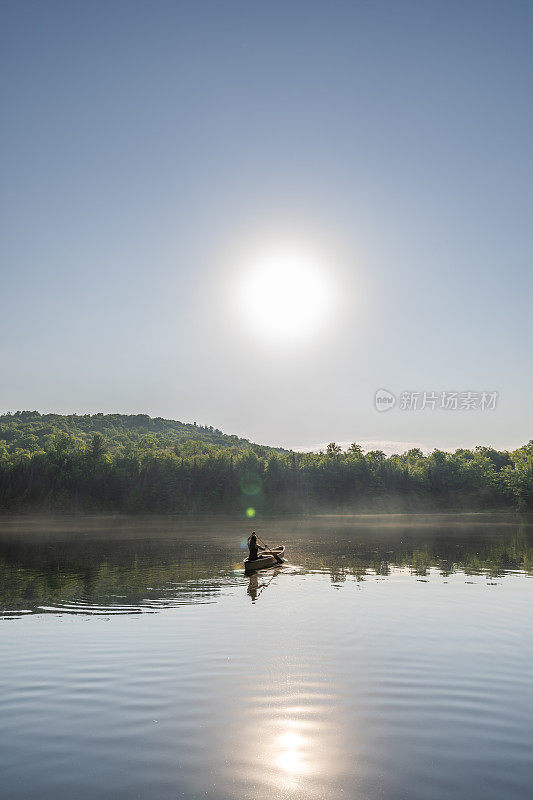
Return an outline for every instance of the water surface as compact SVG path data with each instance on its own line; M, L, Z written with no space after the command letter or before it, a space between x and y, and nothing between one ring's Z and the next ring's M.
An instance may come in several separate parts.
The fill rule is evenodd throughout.
M240 521L155 518L1 519L0 524L0 661L3 701L0 721L1 777L4 796L11 798L217 798L445 798L526 798L532 783L533 708L531 618L533 559L533 527L526 521L487 515L417 517L389 516L377 517L319 517L258 522L259 533L270 543L285 542L288 565L245 577L240 561L248 526Z

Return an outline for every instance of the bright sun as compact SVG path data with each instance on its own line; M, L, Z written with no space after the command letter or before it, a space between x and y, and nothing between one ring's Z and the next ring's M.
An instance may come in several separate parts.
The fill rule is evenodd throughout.
M251 260L241 284L239 302L250 328L264 339L286 343L310 338L321 328L332 306L332 287L324 268L318 260L300 250L286 248L266 253L261 257Z

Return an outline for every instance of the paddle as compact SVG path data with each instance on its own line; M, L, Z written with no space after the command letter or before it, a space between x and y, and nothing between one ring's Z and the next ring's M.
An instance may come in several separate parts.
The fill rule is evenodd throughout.
M283 564L283 561L280 556L271 549L256 533L256 538L263 544L268 551L272 554L279 564Z

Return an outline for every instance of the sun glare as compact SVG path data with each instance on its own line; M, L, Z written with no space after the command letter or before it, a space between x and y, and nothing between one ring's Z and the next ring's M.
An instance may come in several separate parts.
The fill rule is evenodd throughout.
M267 340L286 343L311 338L323 325L332 306L332 287L324 267L313 257L295 249L285 249L266 254L250 261L241 285L239 301L248 326L254 333Z

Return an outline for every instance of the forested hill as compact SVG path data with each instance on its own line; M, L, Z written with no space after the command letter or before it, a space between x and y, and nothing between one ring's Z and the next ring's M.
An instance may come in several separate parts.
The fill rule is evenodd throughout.
M221 448L232 448L234 452L252 449L259 453L270 452L271 448L252 445L248 440L224 433L210 426L183 423L178 421L151 417L145 414L130 415L120 414L69 415L51 414L41 414L36 411L17 411L16 413L0 415L0 460L8 461L50 450L60 437L64 436L86 446L90 445L95 434L99 434L104 438L106 451L115 454L127 448L152 445L158 449L172 447L184 455L197 454Z
M282 513L381 511L510 509L533 511L533 441L516 450L499 452L489 447L423 454L418 448L388 458L380 451L365 452L354 442L345 453L333 442L321 453L298 453L257 445L212 428L139 415L41 415L34 411L0 416L0 511L51 511L245 514L252 519L257 514Z

